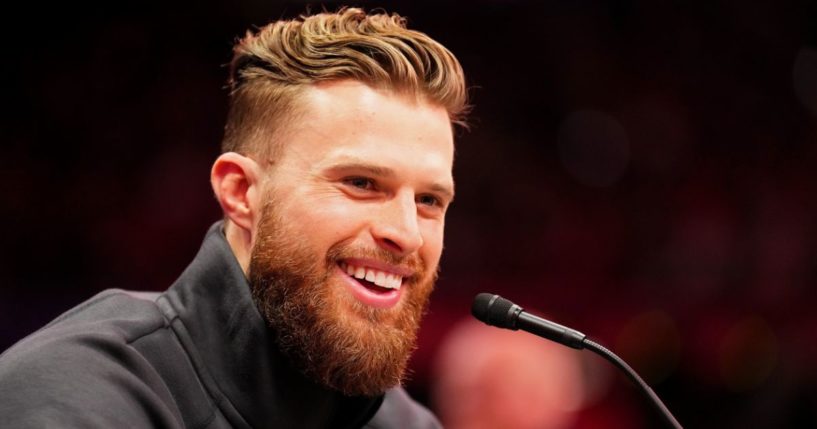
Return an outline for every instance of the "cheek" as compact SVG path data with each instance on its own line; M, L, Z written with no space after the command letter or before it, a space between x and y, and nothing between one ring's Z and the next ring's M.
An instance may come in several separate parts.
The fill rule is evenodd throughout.
M422 223L421 224L423 239L423 256L427 263L436 265L439 261L442 251L443 246L444 224L439 221L433 221L429 220Z
M330 245L348 238L361 228L367 215L366 207L349 203L337 198L323 198L321 199L302 199L302 203L290 204L286 212L287 218L283 220L296 224L301 237L313 237Z

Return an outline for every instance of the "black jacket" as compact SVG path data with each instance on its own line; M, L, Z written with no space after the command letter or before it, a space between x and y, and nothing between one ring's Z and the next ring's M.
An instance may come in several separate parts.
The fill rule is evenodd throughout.
M329 427L333 428L440 427L435 418L398 387L390 390L382 397L347 397L308 381L277 352L268 330L251 298L248 283L226 240L219 221L209 231L197 256L176 282L164 293L138 293L108 289L73 309L0 355L0 424L5 428L45 427L110 428L308 428Z

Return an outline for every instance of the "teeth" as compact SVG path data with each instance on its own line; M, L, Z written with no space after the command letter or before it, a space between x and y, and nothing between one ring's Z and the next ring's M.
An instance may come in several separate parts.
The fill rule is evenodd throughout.
M364 279L373 283L381 287L393 289L400 289L402 282L402 277L396 274L389 273L371 268L356 267L341 261L340 266L342 270L352 277L359 279Z

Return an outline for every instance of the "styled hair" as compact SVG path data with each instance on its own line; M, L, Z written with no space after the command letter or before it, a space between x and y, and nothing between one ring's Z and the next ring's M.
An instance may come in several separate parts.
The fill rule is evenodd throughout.
M322 13L274 22L253 33L249 32L234 46L234 55L230 65L230 105L222 148L223 152L233 151L244 154L253 154L273 158L280 144L276 133L299 114L297 97L306 86L321 82L345 79L357 80L378 89L393 91L435 104L445 108L452 123L463 126L468 109L465 79L460 64L449 50L423 33L406 28L406 19L396 14L377 13L369 14L358 8L344 8L335 13Z

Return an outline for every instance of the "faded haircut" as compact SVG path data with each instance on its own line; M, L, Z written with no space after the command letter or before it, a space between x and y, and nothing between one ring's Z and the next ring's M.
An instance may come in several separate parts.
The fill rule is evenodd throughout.
M254 32L250 32L234 46L234 55L230 65L230 105L222 147L223 152L231 151L272 160L276 157L283 125L299 116L297 96L309 85L333 80L354 79L376 88L410 96L445 108L452 123L463 126L468 109L465 79L460 64L449 50L425 34L406 27L406 19L396 14L377 13L369 14L358 8L344 8L335 13L323 13L301 16L297 19L276 21Z

